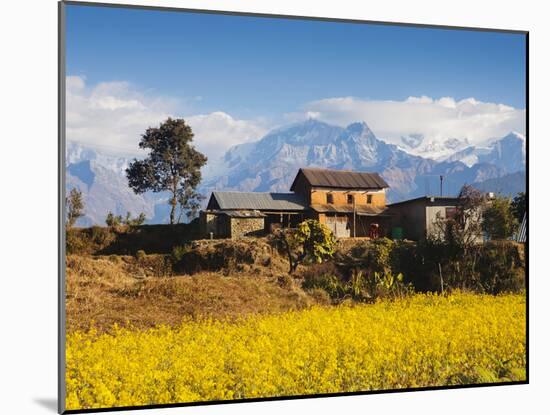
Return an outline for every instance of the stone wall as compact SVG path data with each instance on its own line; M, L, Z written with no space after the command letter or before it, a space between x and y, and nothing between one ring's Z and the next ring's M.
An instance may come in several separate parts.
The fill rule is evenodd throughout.
M231 239L237 239L246 236L256 236L260 235L264 233L264 218L262 217L257 218L253 217L247 218L236 218L234 217L230 219L231 227Z

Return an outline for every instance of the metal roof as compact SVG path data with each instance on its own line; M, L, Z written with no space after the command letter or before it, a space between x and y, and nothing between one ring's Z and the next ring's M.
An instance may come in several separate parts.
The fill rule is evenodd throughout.
M224 211L220 211L217 213L221 214L234 218L261 218L267 216L257 210L226 210Z
M208 209L231 210L247 210L270 211L302 211L307 209L307 205L301 196L293 193L271 193L249 192L213 192L208 204Z
M301 168L298 173L290 189L292 191L298 177L302 174L311 186L318 187L353 189L379 189L388 188L389 186L386 182L378 173L360 172L345 170L336 170L316 168Z
M320 204L312 204L311 207L313 210L319 213L354 213L354 208L350 205L342 205ZM355 213L360 216L384 216L388 214L388 209L372 206L359 205L355 207Z
M457 197L451 196L422 196L415 198L401 201L396 203L388 204L388 206L394 206L404 204L417 202L424 201L428 203L443 202L448 203L451 205L456 205L461 200Z
M524 214L523 219L518 230L514 236L514 240L518 242L525 243L527 239L527 218L526 214Z

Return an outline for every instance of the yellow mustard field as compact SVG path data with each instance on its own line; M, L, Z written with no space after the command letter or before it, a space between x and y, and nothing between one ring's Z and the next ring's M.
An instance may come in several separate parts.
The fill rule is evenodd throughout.
M416 295L397 301L385 301L370 305L322 307L274 315L253 315L237 321L204 320L200 321L185 321L178 327L164 326L147 330L117 328L111 333L75 332L68 334L66 354L67 409L75 409L312 394L525 380L526 348L526 308L524 295L487 296L461 293L445 297L434 295Z

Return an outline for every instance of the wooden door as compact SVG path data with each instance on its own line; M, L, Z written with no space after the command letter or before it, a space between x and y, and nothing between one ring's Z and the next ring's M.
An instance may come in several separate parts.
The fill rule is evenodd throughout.
M333 232L336 237L350 237L350 226L348 217L347 216L327 216L325 221L325 225Z

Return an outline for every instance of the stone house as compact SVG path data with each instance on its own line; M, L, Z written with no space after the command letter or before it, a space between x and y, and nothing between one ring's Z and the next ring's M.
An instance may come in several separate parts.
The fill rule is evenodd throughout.
M230 192L213 192L208 202L206 210L200 213L200 221L203 237L208 238L230 238L234 239L246 236L254 236L270 232L277 227L293 227L305 219L307 207L301 196L291 193Z

